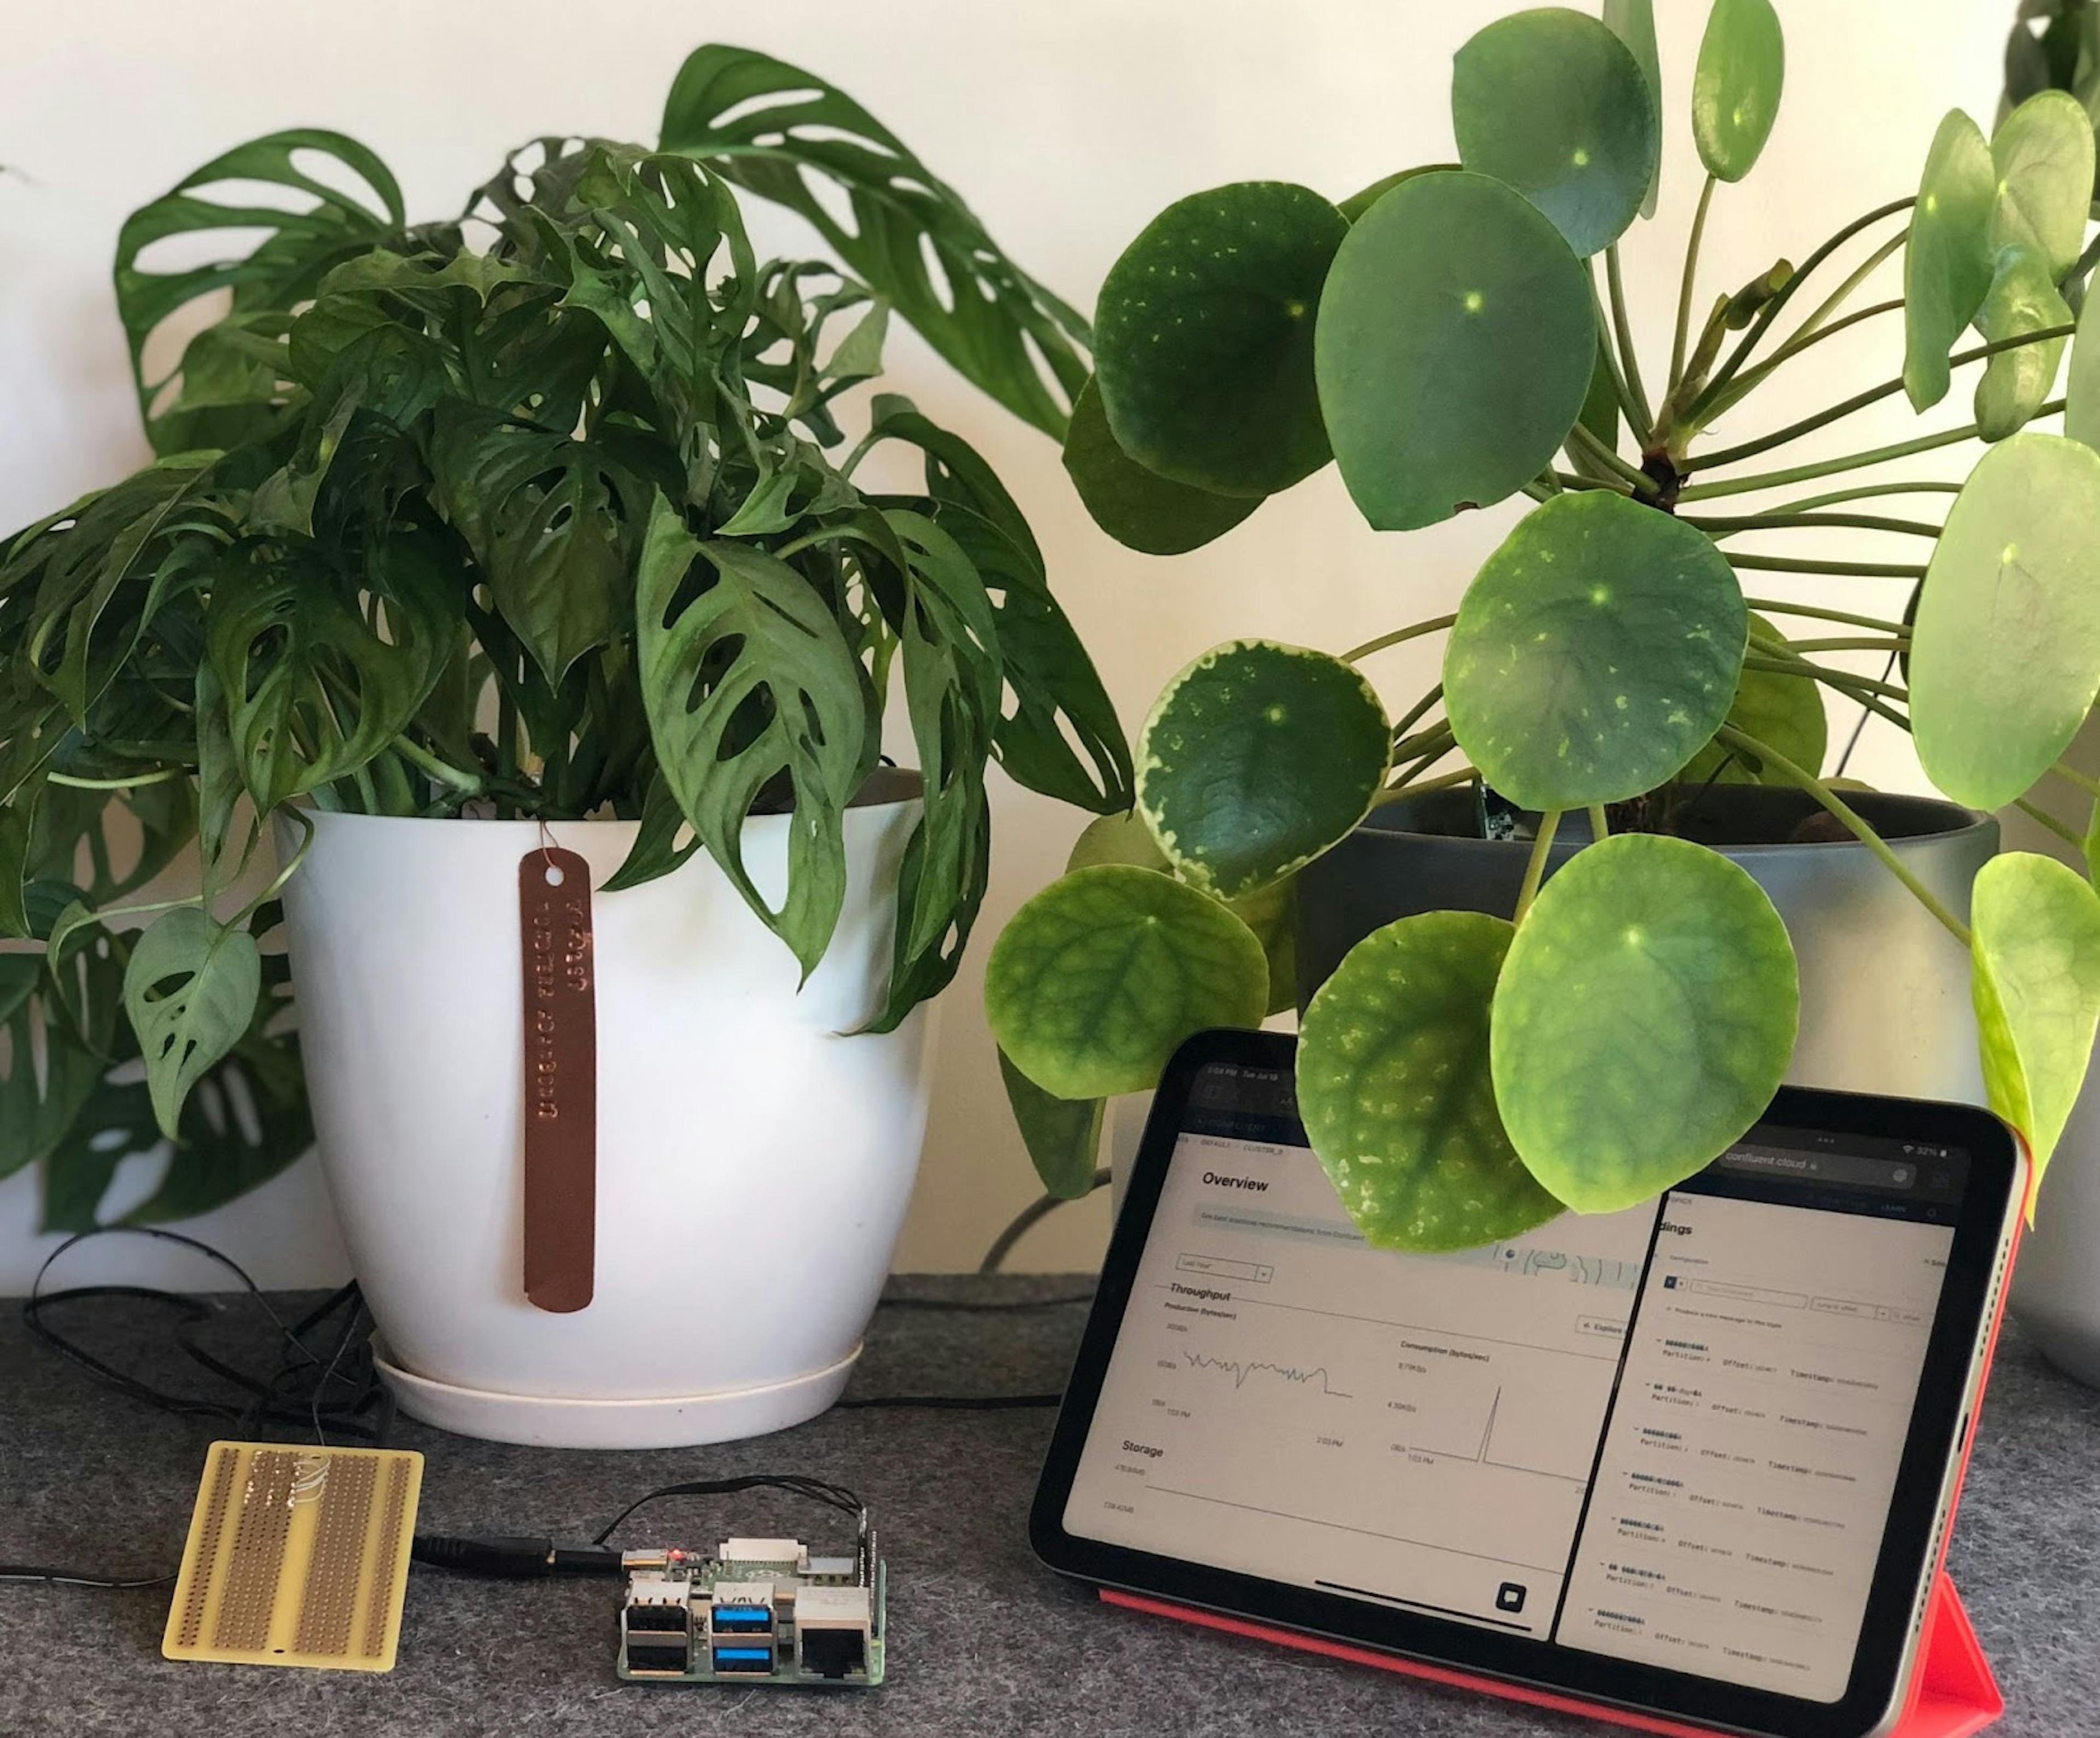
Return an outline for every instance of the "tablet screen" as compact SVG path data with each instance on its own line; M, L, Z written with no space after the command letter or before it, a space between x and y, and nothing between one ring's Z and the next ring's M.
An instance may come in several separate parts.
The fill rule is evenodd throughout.
M1436 1257L1370 1249L1344 1214L1297 1122L1289 1070L1220 1061L1198 1071L1063 1515L1073 1535L1609 1656L1825 1703L1846 1693L1970 1168L1957 1148L1761 1126L1712 1166L1659 1201L1612 1215L1564 1215L1519 1239Z

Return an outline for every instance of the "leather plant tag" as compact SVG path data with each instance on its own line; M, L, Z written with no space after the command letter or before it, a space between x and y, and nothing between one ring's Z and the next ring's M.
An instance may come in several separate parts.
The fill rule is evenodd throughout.
M519 904L524 999L523 1286L529 1301L545 1311L570 1313L589 1304L594 1288L596 1083L594 959L589 867L582 856L545 845L532 848L519 863Z

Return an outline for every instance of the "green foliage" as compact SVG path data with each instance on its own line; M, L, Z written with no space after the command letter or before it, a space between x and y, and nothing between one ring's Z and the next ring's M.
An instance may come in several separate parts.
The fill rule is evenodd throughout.
M1464 167L1492 176L1521 192L1551 220L1577 254L1587 258L1617 239L1638 214L1653 182L1659 152L1659 117L1652 85L1630 48L1603 23L1566 8L1543 7L1519 13L1485 27L1462 46L1454 61L1452 99L1454 130ZM1652 56L1652 19L1646 43Z
M1287 487L1326 465L1330 453L1312 376L1313 324L1323 282L1348 225L1321 196L1287 183L1240 183L1184 198L1154 219L1116 262L1102 285L1096 341L1096 384L1114 443L1137 465L1167 479L1214 494L1258 498Z
M1950 509L1919 597L1909 664L1912 718L1918 757L1935 784L1958 802L1996 809L2024 795L2074 739L2100 690L2100 593L2091 583L2092 553L2100 540L2100 453L2064 437L2032 433L2014 435L1985 453Z
M1771 0L1714 0L1697 59L1692 88L1692 132L1700 158L1710 174L1723 183L1738 182L1748 174L1762 152L1776 116L1784 82L1785 52L1780 24Z
M1489 177L1466 171L1436 171L1409 179L1385 192L1354 226L1337 252L1320 304L1315 351L1319 401L1343 479L1365 519L1379 530L1414 529L1507 497L1545 468L1580 413L1590 381L1596 342L1591 291L1582 265L1551 222L1518 192ZM1454 380L1470 382L1471 390L1451 391Z
M1059 1199L1079 1199L1092 1191L1105 1103L1101 1097L1073 1101L1057 1097L1035 1085L1001 1050L997 1055L1000 1076L1023 1141L1048 1193Z
M1213 540L1248 517L1264 498L1215 494L1159 476L1129 457L1117 443L1103 411L1098 382L1090 377L1074 405L1063 452L1064 466L1095 523L1118 541L1142 553L1162 556L1185 553Z
M1139 811L1175 872L1193 886L1228 899L1241 898L1295 871L1343 837L1364 818L1388 769L1388 721L1375 691L1355 668L1326 655L1270 642L1239 641L1211 649L1182 671L1161 695L1142 732L1137 787Z
M1950 381L1948 352L1983 304L1992 287L1991 218L1996 199L1996 172L1989 145L1974 121L1957 108L1943 118L1928 152L1908 234L1904 271L1906 339L1904 382L1913 409L1923 411L1945 397Z
M1742 868L1690 842L1655 834L1610 837L1580 852L1546 882L1511 944L1493 995L1491 1050L1495 1096L1511 1139L1533 1175L1555 1197L1582 1211L1610 1211L1635 1205L1699 1169L1739 1138L1764 1109L1781 1080L1793 1052L1799 1001L1796 962L1785 929L1767 898Z
M2017 852L1996 858L1979 871L1972 891L1974 986L1987 1088L1992 1108L2023 1131L2029 1143L2037 1189L2084 1080L2100 1017L2100 899L2089 880L2050 858Z
M1370 1242L1384 1247L1447 1251L1516 1236L1560 1214L1563 1205L1539 1185L1511 1145L1498 1109L1489 1062L1489 1010L1513 929L1505 920L1471 912L1438 911L1388 924L1357 944L1308 1004L1301 1028L1296 1083L1301 1117L1340 1198Z
M1623 801L1664 782L1710 739L1727 716L1742 667L1747 619L1742 595L1727 561L1708 539L1680 522L1607 492L1561 494L1526 517L1482 567L1463 598L1445 656L1445 698L1458 743L1493 787L1522 806L1545 809Z
M225 153L131 216L117 246L118 303L157 463L17 533L0 551L0 929L47 946L6 981L17 1056L47 1044L54 1067L15 1070L0 1097L8 1162L44 1161L54 1224L91 1218L117 1160L173 1138L178 1149L148 1218L198 1211L272 1173L311 1140L282 971L254 942L269 911L220 908L271 812L289 803L397 815L639 818L640 839L611 887L633 886L707 850L808 971L824 953L844 893L843 810L876 765L889 682L900 677L924 797L902 864L889 999L872 1024L890 1028L952 977L986 884L989 761L1030 787L1107 813L1130 806L1133 771L1112 704L1052 593L1027 522L981 457L898 399L872 399L868 440L846 449L841 418L875 375L893 314L999 400L1054 434L1086 375L1084 322L1012 263L955 192L853 100L803 70L740 49L708 47L689 59L670 93L662 150L565 136L540 139L505 161L454 223L410 223L386 166L355 140L308 130L277 133ZM759 261L744 232L738 188L797 210L832 241L837 261ZM130 939L120 902L195 837L205 857L205 890ZM786 878L761 887L740 856L748 816L792 813ZM868 447L889 440L918 449L924 485L878 495L854 478ZM117 873L102 827L112 811L141 823L145 854ZM179 244L205 264L163 270Z
M1246 925L1217 902L1161 874L1133 866L1110 864L1071 871L1027 902L1001 933L986 965L986 1005L994 1036L1012 1063L1040 1088L1060 1098L1085 1099L1150 1087L1176 1047L1206 1027L1258 1025L1268 1000L1267 969L1260 944Z
M1995 137L1957 111L1932 139L1913 201L1894 200L1727 290L1701 273L1701 242L1769 140L1785 82L1785 47L1772 0L1712 0L1689 93L1692 141L1710 179L1687 240L1674 342L1643 351L1610 243L1654 202L1661 86L1648 0L1604 0L1602 21L1551 8L1490 22L1458 52L1450 95L1460 165L1400 166L1332 208L1274 183L1249 183L1172 205L1125 254L1104 293L1098 418L1082 397L1066 464L1096 521L1132 548L1195 549L1317 464L1296 320L1317 302L1311 373L1321 429L1358 513L1375 532L1410 532L1524 492L1534 502L1473 579L1455 617L1394 625L1351 658L1449 629L1440 683L1405 709L1377 773L1365 704L1312 705L1316 655L1238 642L1175 679L1147 727L1139 813L1091 828L1073 862L1121 865L1161 889L1242 893L1234 909L1268 942L1273 1008L1289 974L1259 902L1290 895L1289 865L1328 848L1370 804L1427 787L1481 787L1480 814L1515 805L1535 836L1514 936L1496 918L1447 912L1409 919L1363 942L1307 1008L1299 1048L1300 1097L1320 1156L1366 1237L1423 1247L1493 1237L1559 1200L1584 1211L1627 1206L1699 1168L1756 1118L1789 1057L1798 987L1785 929L1742 869L1670 832L1729 809L1728 783L1793 784L1883 859L1972 957L1993 1097L2045 1151L2091 1052L2100 960L2084 940L2099 901L2058 876L2016 914L2036 871L2006 871L1969 929L1824 783L1829 690L1844 717L1913 730L1926 770L1957 801L1991 808L2023 797L2100 859L2100 821L2049 814L2062 787L2038 786L2100 693L2100 593L2089 581L2100 514L2100 340L2073 345L2063 438L2019 432L2043 417L2100 242L2087 242L2100 81L2100 9L2083 0L2023 5ZM1921 412L1947 396L1956 367L1974 366L1975 431L1995 443L1938 525L1939 483L1892 463L1967 438L1965 429L1745 467L1900 392ZM995 1025L1066 1034L1024 1070L1077 1051L1110 974L1075 943L1070 981L1030 911L1030 971L1001 977ZM1841 373L1836 333L1888 334L1864 289L1898 247L1904 252L1903 358L1793 422L1759 417L1764 382ZM1212 929L1136 923L1127 911L1101 920L1128 944L1114 981L1131 1001L1179 1008L1176 986L1215 946ZM1075 1094L1151 1084L1163 1041L1063 1083ZM1603 840L1543 879L1560 810L1586 807ZM1870 466L1871 482L1789 499L1785 487ZM1912 581L1910 609L1863 581ZM1769 587L1786 635L1748 605ZM1741 496L1750 509L1711 518L1706 501Z

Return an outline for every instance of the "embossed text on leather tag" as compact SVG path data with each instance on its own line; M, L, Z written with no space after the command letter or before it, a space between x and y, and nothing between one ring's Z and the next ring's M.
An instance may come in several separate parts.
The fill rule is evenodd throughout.
M596 1083L594 960L589 867L576 853L548 845L534 847L519 862L519 889L523 992L523 1286L530 1302L549 1312L572 1312L589 1304L594 1285Z

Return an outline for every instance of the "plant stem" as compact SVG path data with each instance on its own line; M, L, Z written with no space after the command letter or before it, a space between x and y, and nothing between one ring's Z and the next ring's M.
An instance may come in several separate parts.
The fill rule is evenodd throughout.
M2049 770L2089 796L2100 800L2100 783L2059 760Z
M1605 805L1600 804L1591 804L1587 806L1591 828L1593 842L1601 841L1608 837L1610 832Z
M146 774L111 779L82 778L59 773L46 774L47 782L59 786L86 790L121 791L153 785L187 776L190 770L180 765L161 769Z
M1370 640L1341 655L1341 661L1352 664L1379 651L1453 626L1456 615L1445 615L1418 623Z
M1966 948L1970 943L1970 931L1899 859L1894 852L1873 829L1822 781L1756 739L1725 723L1717 733L1717 738L1759 761L1807 792L1869 849L1926 909Z
M1916 202L1914 195L1884 205L1846 225L1810 255L1794 274L1766 306L1746 333L1714 373L1706 390L1709 396L1718 394L1732 381L1740 367L1767 333L1793 295L1820 264L1854 236L1882 218L1910 209Z
M289 861L284 865L271 882L246 904L231 922L228 927L237 928L245 925L256 912L280 892L303 862L311 849L316 832L311 819L303 809L287 805L284 809L303 829L302 840Z
M2062 840L2082 850L2085 841L2076 831L2056 818L2026 798L2015 799L2014 806L2032 820Z
M1789 641L1790 650L1804 654L1813 651L1888 651L1902 650L1909 642L1907 633L1900 637L1838 637Z
M1776 511L1766 514L1723 518L1681 516L1680 522L1705 532L1715 541L1746 532L1791 528L1863 529L1938 539L1942 528L1930 523L1864 514L1822 514Z
M1542 813L1519 893L1513 921L1520 925L1529 911L1540 885L1562 811L1551 809Z
M393 738L391 746L407 760L434 779L470 796L482 794L485 782L480 774L463 770L423 748L403 733Z
M1636 494L1654 493L1655 482L1644 473L1626 461L1578 421L1569 428L1567 439L1571 448L1577 448L1629 483Z
M1443 688L1440 682L1425 694L1394 726L1392 734L1396 744L1403 741L1407 734L1442 698Z
M1610 479L1595 479L1570 472L1556 470L1551 474L1560 490L1608 490L1623 495L1632 495L1635 490L1617 477ZM1643 485L1648 485L1650 481L1643 473L1642 476Z
M1771 510L1784 513L1803 513L1861 500L1917 493L1959 494L1962 483L1932 479L1915 481L1863 484L1785 504Z
M1824 324L1849 298L1886 260L1906 245L1908 227L1880 246L1842 282L1838 289L1806 318L1775 355L1775 360L1811 342L1825 329ZM1903 306L1900 297L1883 307Z
M1455 770L1415 782L1396 783L1384 787L1373 797L1373 806L1379 806L1396 800L1401 796L1423 794L1466 783L1479 778L1477 770L1468 765Z
M1682 379L1687 349L1697 259L1712 197L1716 186L1716 178L1710 172L1704 180L1688 238L1681 279L1668 387L1674 391Z
M1762 669L1771 673L1796 674L1829 682L1830 685L1861 694L1877 694L1903 701L1909 698L1905 688L1815 664L1806 659L1762 653L1754 647L1766 643L1758 641L1745 657L1745 668Z
M1730 564L1739 569L1820 575L1846 575L1861 576L1922 579L1926 567L1919 564L1858 562L1767 556L1731 551L1724 552Z
M1786 361L1820 342L1872 317L1903 308L1904 302L1899 298L1858 311L1804 336L1798 334L1761 364L1744 374L1723 390L1702 394L1690 413L1702 427L1734 407Z
M1767 452L1868 407L1904 390L1904 382L1900 375L1828 408L1760 438L1701 456L1696 464L1688 461L1689 468L1702 470L1721 466ZM2029 345L2071 337L2076 331L2076 324L2062 324L1992 341L1950 356L1950 368Z
M1784 600L1749 598L1745 599L1749 608L1769 613L1833 621L1859 626L1883 629L1893 634L1903 631L1901 624L1877 617L1817 606L1809 606Z
M1637 441L1644 448L1652 436L1653 417L1641 376L1623 289L1620 256L1616 241L1606 249L1606 267L1612 323L1616 336L1621 381L1626 390L1632 431Z
M1960 427L1864 452L1779 470L1705 484L1693 484L1680 490L1678 499L1681 501L1754 492L1831 475L1957 443L1978 437L1979 426L1973 422ZM2066 401L2059 398L2040 406L2029 422L2063 410Z
M1409 736L1396 736L1389 761L1389 765L1397 765L1418 758L1438 757L1455 746L1455 737L1446 723L1439 722Z

